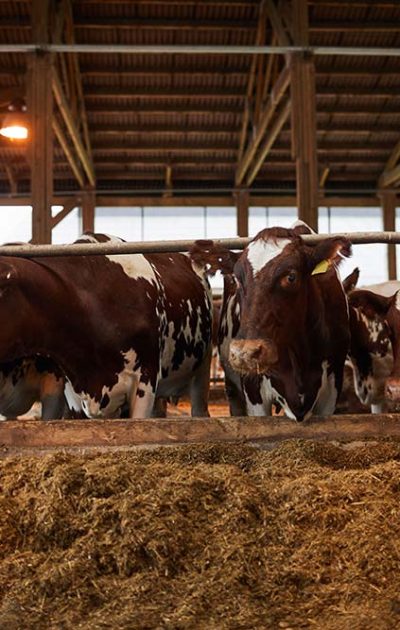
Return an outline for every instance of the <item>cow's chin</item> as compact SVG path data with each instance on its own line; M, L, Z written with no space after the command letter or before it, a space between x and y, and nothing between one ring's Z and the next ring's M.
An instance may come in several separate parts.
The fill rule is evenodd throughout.
M247 339L245 340L233 340L230 345L229 354L229 361L232 368L236 371L242 374L267 374L278 361L278 352L276 346L273 342L267 341L260 339Z

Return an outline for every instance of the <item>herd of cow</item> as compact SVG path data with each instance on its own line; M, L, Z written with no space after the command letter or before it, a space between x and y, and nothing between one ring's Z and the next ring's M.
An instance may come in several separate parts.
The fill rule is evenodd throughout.
M43 258L0 257L0 412L6 419L22 415L38 400L42 405L42 419L69 417L146 417L165 414L167 399L190 395L192 416L207 416L210 364L213 340L213 304L207 276L220 268L224 274L224 292L216 337L224 374L231 415L270 415L273 409L300 421L311 415L332 415L342 388L345 362L353 367L355 391L361 402L375 411L383 410L387 401L400 399L400 294L391 283L368 290L356 289L357 270L342 283L337 270L342 258L351 255L351 243L344 238L331 237L311 247L300 237L311 230L299 221L291 229L273 228L262 230L240 255L199 240L188 254L154 254L66 256ZM76 242L98 242L120 240L105 235L86 234Z

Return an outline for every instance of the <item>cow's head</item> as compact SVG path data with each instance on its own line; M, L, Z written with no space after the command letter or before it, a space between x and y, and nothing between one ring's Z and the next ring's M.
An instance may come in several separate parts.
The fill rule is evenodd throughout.
M390 377L387 379L385 389L385 396L394 402L399 403L400 401L400 291L397 291L391 299L391 304L387 314L387 321L390 329L393 351L393 367Z
M353 366L355 390L362 403L366 405L380 404L385 396L385 383L393 368L393 357L392 346L394 339L397 312L396 305L396 296L386 297L367 290L357 289L349 294L351 341L349 354Z
M264 230L257 235L242 254L235 266L235 272L241 304L241 325L237 338L230 343L230 361L233 368L244 374L273 374L299 361L302 353L300 349L304 343L307 334L312 334L312 330L305 330L316 325L320 317L318 297L313 305L310 304L310 295L316 293L316 284L323 279L321 274L330 277L337 272L333 268L340 262L341 258L350 254L351 247L349 241L343 238L329 238L312 247L306 245L300 236L304 229L300 226L294 229L274 228Z

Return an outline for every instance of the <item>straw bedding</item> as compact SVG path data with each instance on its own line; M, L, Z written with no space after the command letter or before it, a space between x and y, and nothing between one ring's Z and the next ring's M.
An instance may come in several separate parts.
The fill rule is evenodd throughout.
M84 456L58 453L41 458L19 457L0 460L0 627L8 630L28 628L116 628L216 629L309 628L367 630L400 627L400 444L382 440L349 450L333 444L289 441L268 452L243 445L210 445Z

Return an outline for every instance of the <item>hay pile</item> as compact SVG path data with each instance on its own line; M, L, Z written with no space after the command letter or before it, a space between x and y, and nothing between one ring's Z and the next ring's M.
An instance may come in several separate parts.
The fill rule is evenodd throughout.
M240 445L193 447L84 456L61 453L38 459L32 457L7 459L0 462L0 627L8 630L28 628L225 629L305 628L369 630L400 628L400 444L383 440L351 451L327 444L291 441L268 453Z

